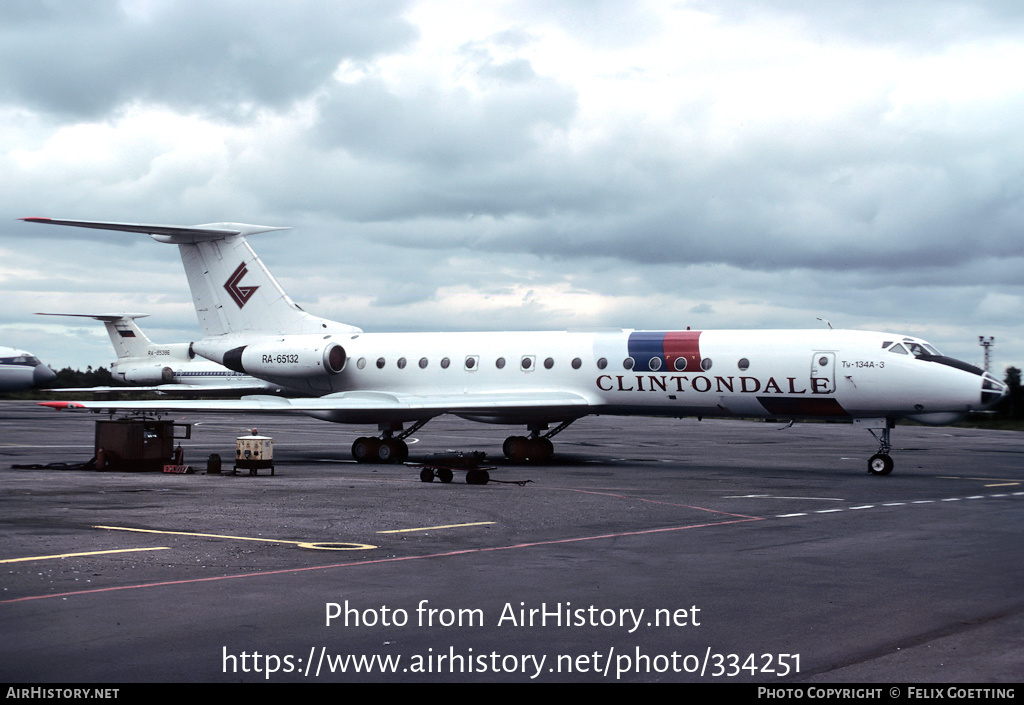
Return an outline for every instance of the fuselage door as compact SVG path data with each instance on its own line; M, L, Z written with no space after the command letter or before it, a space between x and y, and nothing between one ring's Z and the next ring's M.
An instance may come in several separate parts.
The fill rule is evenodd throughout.
M817 394L834 393L836 388L835 377L835 365L836 353L827 351L813 352L811 368L811 383L813 392Z

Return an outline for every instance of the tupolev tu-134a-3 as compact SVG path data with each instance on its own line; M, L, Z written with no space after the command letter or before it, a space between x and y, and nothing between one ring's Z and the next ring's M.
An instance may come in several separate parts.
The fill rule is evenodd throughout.
M892 471L890 431L902 418L935 425L949 424L969 412L991 407L1007 394L1007 385L977 367L946 356L917 337L855 330L712 330L579 332L561 331L535 332L375 333L308 314L291 300L247 242L248 235L286 229L234 223L179 226L25 218L29 222L149 234L155 241L178 245L203 337L191 344L192 352L227 367L282 386L303 398L256 395L233 400L46 402L48 406L99 411L295 412L332 422L376 425L380 435L356 438L351 454L359 462L398 462L408 458L407 438L433 418L447 413L478 422L526 426L526 434L507 437L502 450L512 461L546 462L554 451L551 438L584 416L738 417L848 420L871 431L880 448L868 461L868 472L884 476Z

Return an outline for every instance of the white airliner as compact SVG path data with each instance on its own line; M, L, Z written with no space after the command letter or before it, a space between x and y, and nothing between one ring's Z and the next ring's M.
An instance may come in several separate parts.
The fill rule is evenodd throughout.
M89 318L103 322L118 358L109 367L113 377L137 390L179 393L280 393L284 390L282 386L229 369L196 355L188 343L156 344L149 339L134 320L149 315L141 313L79 314L71 313L40 313L36 315L79 317ZM125 387L57 388L54 392L87 391L98 392L125 391Z
M30 353L19 349L0 346L0 392L23 390L44 385L56 378L56 374L46 365Z
M49 403L60 408L276 412L293 411L334 422L377 425L380 437L360 437L352 444L353 457L364 462L403 460L409 452L404 440L434 417L449 413L472 421L526 426L528 434L507 437L502 450L513 461L545 461L553 453L552 437L586 415L715 416L847 419L870 430L879 441L879 451L867 462L870 473L884 475L892 472L889 432L899 418L941 425L998 402L1008 391L1002 382L978 368L943 355L923 340L910 336L851 330L716 330L571 332L373 333L305 313L286 294L248 244L247 235L286 229L224 222L191 227L26 218L30 222L144 233L161 243L178 244L203 336L191 345L197 354L233 369L307 393L314 398L288 399L263 395L216 401Z

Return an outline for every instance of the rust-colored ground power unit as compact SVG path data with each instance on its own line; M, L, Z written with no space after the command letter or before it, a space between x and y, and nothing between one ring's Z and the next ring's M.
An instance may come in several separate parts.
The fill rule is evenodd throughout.
M183 465L182 451L174 446L177 441L189 439L191 435L191 424L176 423L168 420L126 418L122 419L97 421L95 427L95 463L97 470L161 471L164 465Z

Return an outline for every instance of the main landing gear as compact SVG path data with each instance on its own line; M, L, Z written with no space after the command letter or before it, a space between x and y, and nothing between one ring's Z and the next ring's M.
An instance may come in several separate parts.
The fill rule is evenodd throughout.
M403 431L400 423L396 427L389 424L381 424L382 437L359 437L353 443L351 450L353 459L360 463L403 463L408 459L409 449L405 439L424 425L428 420L424 420L416 423L408 429ZM398 435L393 435L398 431Z
M510 436L503 442L503 452L508 459L514 462L525 462L542 463L550 459L554 452L553 444L548 438L537 435L528 436Z
M554 429L542 435L542 431L548 428L548 424L538 424L530 427L530 436L510 436L503 442L503 451L506 457L513 462L528 462L539 464L550 460L554 451L553 444L550 439L569 426L575 419L560 424Z
M394 438L359 437L354 442L351 450L353 458L360 463L397 463L404 462L408 457L408 446L403 440Z

